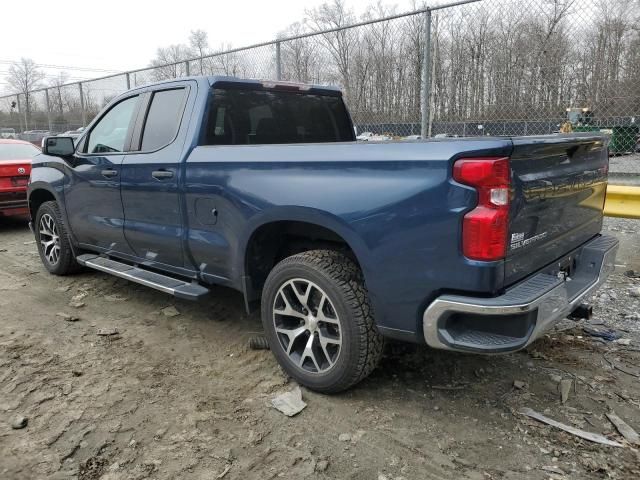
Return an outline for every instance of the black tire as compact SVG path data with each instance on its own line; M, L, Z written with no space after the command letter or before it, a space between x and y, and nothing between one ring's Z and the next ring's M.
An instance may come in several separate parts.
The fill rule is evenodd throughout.
M351 259L339 252L330 250L311 250L285 258L274 267L267 278L262 295L262 320L266 336L272 351L283 370L299 383L313 390L324 393L336 393L347 389L367 377L376 367L382 355L384 345L383 338L376 329L368 296L360 270ZM318 295L326 297L329 301L329 310L339 322L339 337L342 342L331 365L325 348L323 352L317 344L318 357L324 360L327 371L318 370L315 355L310 371L298 365L286 350L291 337L276 332L276 317L274 313L277 301L282 303L282 288L295 279L310 282ZM305 343L313 334L317 340L320 333L310 329L300 344ZM318 312L308 312L301 303L296 306L305 316L309 313L319 318ZM304 323L309 321L282 315L288 319ZM313 327L326 332L327 327ZM319 325L325 325L321 320L314 320ZM289 328L298 329L295 324Z
M49 272L53 274L62 276L77 272L81 268L76 259L69 238L58 204L54 201L49 201L40 205L35 217L35 221L33 225L38 250L42 263ZM47 220L51 219L57 234L59 253L55 262L51 257L50 250L45 248L42 242L52 238L41 233L43 217Z

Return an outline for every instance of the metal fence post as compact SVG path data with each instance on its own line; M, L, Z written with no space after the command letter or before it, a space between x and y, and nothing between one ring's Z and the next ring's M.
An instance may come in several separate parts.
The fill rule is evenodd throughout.
M281 56L281 42L276 42L275 47L276 45L276 79L278 80L282 80Z
M431 33L431 27L432 13L429 8L425 13L424 38L424 46L422 72L421 106L421 134L422 138L427 138L428 132L428 128L430 117L430 89L431 85L430 74L431 74L430 67Z
M23 125L23 120L22 116L23 112L20 99L19 93L16 97L18 113L19 126L20 132L21 133L26 130L27 130L26 125L24 128Z
M186 61L184 62L185 66L185 76L190 76L190 70L189 61Z
M126 87L128 91L131 87L130 77L130 73L127 72L126 75Z
M79 88L80 100L81 111L81 115L82 127L86 126L86 118L85 101L83 91L82 83L80 81L78 84Z
M52 132L53 128L51 112L50 103L49 89L47 88L45 91L46 106L47 112L48 128L49 132Z

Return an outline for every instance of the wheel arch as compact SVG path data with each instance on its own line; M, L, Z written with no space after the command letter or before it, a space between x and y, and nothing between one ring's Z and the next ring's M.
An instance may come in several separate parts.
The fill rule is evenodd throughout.
M340 250L351 258L360 267L366 283L366 267L370 253L364 242L350 226L339 218L318 210L301 207L293 209L289 208L279 214L273 212L257 221L252 222L246 233L240 250L238 271L242 272L242 288L247 302L257 300L267 275L276 263L287 256L306 251L321 248L326 248Z
M57 195L54 194L53 190L43 185L32 185L29 190L28 201L29 210L32 220L35 220L36 215L39 208L42 204L48 201L55 201L60 205Z

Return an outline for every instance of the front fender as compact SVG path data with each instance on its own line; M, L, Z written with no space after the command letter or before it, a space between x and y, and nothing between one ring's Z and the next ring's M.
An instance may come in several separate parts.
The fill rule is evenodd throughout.
M73 234L73 230L69 222L66 207L64 192L65 185L68 179L64 171L64 165L59 161L54 160L50 161L46 161L33 162L29 185L27 189L27 194L29 209L32 219L36 212L34 210L34 204L39 192L45 191L52 196L54 200L58 203L64 222L73 244L77 244L76 240ZM49 160L51 157L42 156ZM41 156L35 158L40 158Z

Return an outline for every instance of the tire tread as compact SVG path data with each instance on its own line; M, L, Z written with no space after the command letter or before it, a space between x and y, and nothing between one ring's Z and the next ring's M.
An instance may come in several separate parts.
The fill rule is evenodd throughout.
M360 347L356 365L343 375L341 379L327 388L315 389L327 393L334 393L345 390L366 378L377 366L383 353L384 345L384 339L377 330L373 316L368 294L361 271L354 261L341 252L333 250L310 250L285 258L273 270L293 264L298 265L302 263L314 269L319 270L329 277L342 292L349 309L353 314L351 320L356 324Z

